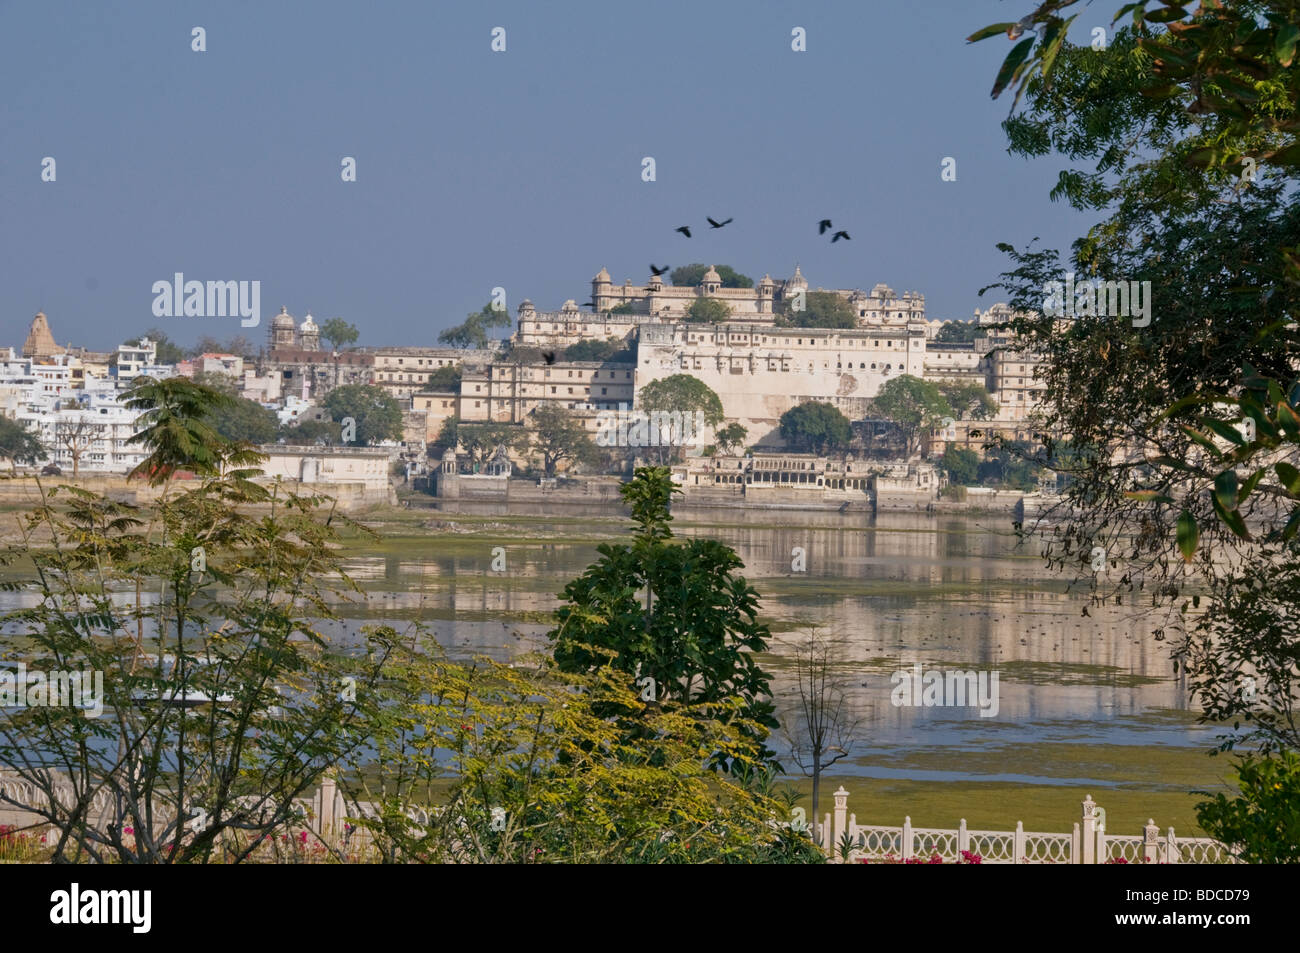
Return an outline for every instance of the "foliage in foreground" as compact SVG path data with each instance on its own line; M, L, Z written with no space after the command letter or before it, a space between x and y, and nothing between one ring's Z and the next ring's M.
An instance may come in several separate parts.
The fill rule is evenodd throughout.
M1198 803L1196 809L1198 823L1210 836L1233 847L1243 862L1266 864L1300 863L1300 758L1293 752L1286 752L1276 757L1245 757L1239 763L1237 773L1242 795L1231 799L1222 793L1216 794L1211 800Z
M759 753L738 715L739 703L669 706L644 701L627 673L607 663L585 673L565 673L545 657L531 657L506 665L483 659L465 665L448 661L433 642L418 640L389 669L383 714L375 726L376 763L359 768L348 795L353 800L382 804L380 814L358 821L388 862L553 863L806 863L824 860L806 836L779 824L789 816L789 800L772 794L770 774L719 775L707 766L718 751L739 762L754 763ZM433 812L411 812L412 802L429 802L422 793L445 784ZM632 736L612 709L637 719L645 730ZM716 716L723 707L734 717L724 722Z

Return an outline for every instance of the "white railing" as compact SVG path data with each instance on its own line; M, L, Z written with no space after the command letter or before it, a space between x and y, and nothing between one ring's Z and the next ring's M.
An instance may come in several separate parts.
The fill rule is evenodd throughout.
M964 818L956 829L916 828L908 816L901 826L859 824L846 808L849 794L842 786L834 794L834 811L826 814L816 828L827 856L834 861L862 862L929 863L936 857L943 863L964 863L966 854L978 857L980 863L1011 864L1178 863L1220 864L1240 862L1226 846L1209 838L1178 837L1171 826L1163 837L1153 819L1149 821L1141 835L1107 835L1103 810L1088 796L1081 802L1082 816L1069 833L1025 831L1020 821L1012 831L968 830Z

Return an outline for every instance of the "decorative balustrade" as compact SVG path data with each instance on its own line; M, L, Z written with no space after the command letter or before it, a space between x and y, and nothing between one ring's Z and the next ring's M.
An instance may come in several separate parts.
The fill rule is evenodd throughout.
M962 863L965 854L977 855L982 863L1076 864L1111 863L1169 863L1220 864L1240 862L1226 846L1209 838L1178 837L1171 826L1163 837L1153 819L1139 835L1108 834L1100 806L1088 796L1081 802L1082 814L1069 833L1024 831L1022 823L1007 831L968 829L964 818L956 829L914 827L907 816L901 826L859 824L847 808L849 793L841 786L834 794L834 809L816 825L816 834L831 861L843 860L846 846L848 862L929 862L936 856L944 863ZM379 805L366 801L349 806L333 778L326 776L313 797L293 799L294 816L280 831L292 843L331 844L357 859L368 859L375 848L371 832L353 822L379 817ZM42 803L48 798L42 787L18 776L0 774L0 824L23 828L41 826L44 818L20 806ZM91 798L88 819L95 826L123 822L115 816L114 793L102 789ZM439 809L412 804L404 811L414 827L428 824ZM56 780L53 789L61 805L70 806L76 799L73 786L65 780ZM242 799L239 806L251 808L258 798ZM159 820L160 829L172 819Z
M846 808L849 794L842 786L834 794L834 810L824 816L817 829L826 854L834 861L865 862L929 862L936 856L944 863L961 863L965 854L977 855L982 863L1051 864L1110 863L1190 863L1219 864L1240 862L1226 846L1209 838L1178 837L1171 826L1163 838L1154 820L1150 820L1141 835L1111 835L1105 831L1104 814L1089 795L1081 802L1082 814L1070 833L1025 831L1020 821L1012 831L968 830L964 818L957 829L917 828L907 816L901 826L859 824Z

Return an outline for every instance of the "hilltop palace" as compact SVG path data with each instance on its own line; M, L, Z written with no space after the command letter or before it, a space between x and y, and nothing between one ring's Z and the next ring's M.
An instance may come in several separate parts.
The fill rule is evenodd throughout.
M711 267L696 287L672 287L653 277L645 286L614 285L603 267L591 283L596 312L584 312L570 299L557 311L541 312L528 299L519 304L516 344L557 350L584 340L616 339L634 345L635 365L559 362L551 366L518 365L496 360L465 368L458 402L461 419L521 422L541 400L558 400L580 414L634 404L637 393L652 380L683 373L697 377L719 395L728 422L737 421L749 430L748 441L779 447L778 421L783 413L804 401L824 401L837 407L852 421L867 416L870 402L887 380L906 374L927 380L978 383L986 388L999 408L994 428L1016 433L1042 393L1031 358L1002 350L1008 340L988 327L1011 317L1007 305L996 305L974 318L986 331L971 344L939 344L933 341L944 321L926 319L923 294L907 291L900 296L882 283L869 291L834 289L857 314L857 328L847 329L776 327L776 306L809 286L797 266L791 278L778 282L765 275L753 289L722 288L717 271ZM699 298L718 298L733 312L725 323L707 324L685 320L688 309ZM617 306L631 313L610 313Z
M56 345L44 314L37 315L21 351L0 355L0 412L33 425L49 445L52 461L67 466L71 454L59 436L84 417L95 435L77 461L86 470L116 471L139 460L139 447L127 444L133 423L117 397L136 375L220 373L236 378L242 395L275 410L284 425L319 412L315 404L333 388L354 382L384 387L405 409L405 449L414 454L436 439L446 418L531 426L531 411L549 402L569 409L596 436L600 415L638 407L640 390L653 381L680 373L697 377L720 397L726 421L747 427L746 445L779 454L784 448L778 421L791 408L811 400L835 405L852 421L871 420L871 400L886 382L905 374L928 380L977 383L986 388L998 409L993 421L958 421L947 433L931 434L931 453L953 440L970 446L969 424L1018 439L1028 437L1026 420L1041 398L1032 356L1009 352L1007 336L993 326L1011 317L1007 305L998 304L973 316L978 326L972 344L937 343L941 320L926 319L924 296L878 284L869 291L833 289L857 316L855 328L823 329L776 326L781 312L811 289L797 266L790 278L777 281L766 275L751 288L725 288L716 269L710 266L696 286L676 287L654 276L645 285L615 285L603 267L591 281L591 312L568 300L556 311L540 311L528 299L520 302L512 340L481 349L409 346L327 349L310 314L300 323L282 307L270 323L267 347L257 355L206 354L175 365L157 364L152 341L120 346L116 354ZM566 361L562 349L582 341L607 341L627 346L608 361ZM717 324L689 320L692 304L714 298L729 307L728 319ZM461 369L459 388L432 390L429 375L449 365ZM558 355L551 365L538 359L538 350ZM713 442L709 431L699 444Z

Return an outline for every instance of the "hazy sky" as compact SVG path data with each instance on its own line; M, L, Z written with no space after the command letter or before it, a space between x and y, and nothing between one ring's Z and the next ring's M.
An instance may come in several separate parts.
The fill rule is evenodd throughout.
M929 317L964 318L996 299L976 296L1006 265L994 242L1065 244L1088 224L1047 196L1061 163L1011 158L999 125L1010 104L987 96L1008 41L963 42L975 28L1027 12L1030 0L849 0L845 2L369 2L0 2L0 298L7 344L19 347L33 313L44 310L58 340L105 349L155 324L181 342L242 332L259 341L282 304L295 316L344 317L359 327L361 344L433 344L437 333L505 287L511 315L525 296L543 310L589 298L591 277L603 264L617 282L646 280L649 264L726 263L751 276L787 277L797 261L813 287L890 287L925 293ZM262 324L244 332L237 318L154 318L152 284L179 271L189 280L260 280ZM815 229L824 216L853 236L832 246ZM340 180L344 156L356 157L357 182ZM939 178L944 156L957 159L957 182ZM807 52L791 51L792 28L806 29ZM190 50L194 26L206 29L206 53ZM506 52L491 51L491 30L505 27ZM40 181L45 156L56 159L56 182ZM645 156L656 159L656 182L641 181ZM1102 26L1115 5L1083 10ZM704 216L736 220L711 233ZM672 230L687 223L697 227L689 241Z

